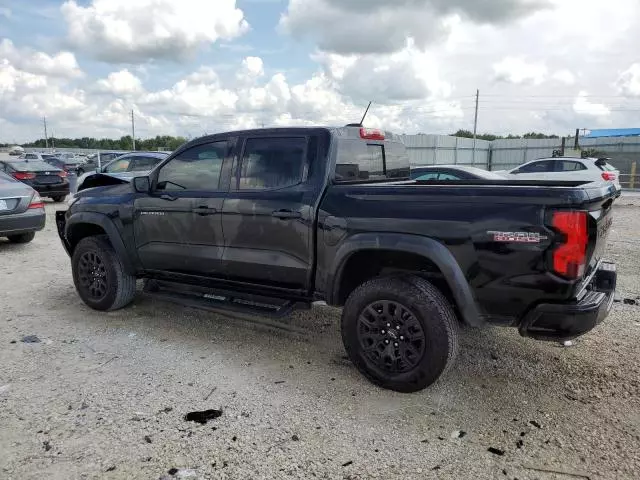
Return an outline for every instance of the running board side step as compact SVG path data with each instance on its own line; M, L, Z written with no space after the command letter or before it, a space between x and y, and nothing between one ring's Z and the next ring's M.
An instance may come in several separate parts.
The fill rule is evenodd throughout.
M311 309L311 303L230 291L229 290L215 289L160 280L150 279L145 282L143 293L152 297L189 307L215 312L229 312L256 315L272 318L282 318L296 310Z

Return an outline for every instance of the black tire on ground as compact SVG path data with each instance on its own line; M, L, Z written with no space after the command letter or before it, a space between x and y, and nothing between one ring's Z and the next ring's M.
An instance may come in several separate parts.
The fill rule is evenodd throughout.
M31 233L27 233L16 235L12 235L7 237L8 239L11 243L15 243L22 244L31 242L34 238L35 236L35 232L29 232Z
M60 196L55 196L51 197L54 202L58 203L63 202L66 197L66 195L58 195Z
M458 347L458 322L453 309L441 292L429 282L417 276L377 278L364 283L354 290L348 298L343 310L341 327L344 346L350 358L359 371L372 382L380 387L405 393L415 392L424 389L438 380L454 362Z
M90 307L96 310L105 311L117 310L126 306L134 299L136 292L136 278L126 273L122 262L108 240L107 236L84 237L77 245L72 256L72 270L74 283L77 291L82 300Z

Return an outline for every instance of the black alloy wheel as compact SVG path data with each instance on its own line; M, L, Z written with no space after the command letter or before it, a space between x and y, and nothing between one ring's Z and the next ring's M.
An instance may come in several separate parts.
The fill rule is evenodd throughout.
M88 251L83 253L78 262L78 275L79 285L91 299L98 301L102 300L106 295L108 291L108 281L109 281L105 264L99 253L94 251Z
M370 362L382 370L392 374L399 374L407 372L416 367L424 356L426 345L425 333L420 323L410 309L399 302L388 300L378 300L366 306L359 316L357 333L359 342L363 352Z

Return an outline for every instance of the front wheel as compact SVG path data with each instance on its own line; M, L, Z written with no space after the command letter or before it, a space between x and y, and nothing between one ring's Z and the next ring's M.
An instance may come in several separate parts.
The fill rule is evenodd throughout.
M359 371L375 384L384 388L406 393L419 391L434 383L452 364L457 353L458 337L458 323L452 307L439 290L427 281L417 277L389 277L370 280L354 290L347 300L342 313L342 338L347 353Z
M90 307L96 310L107 311L121 309L134 299L136 291L136 278L126 273L122 262L108 240L107 236L95 236L82 239L75 248L72 257L72 270L74 283L77 291L82 300Z

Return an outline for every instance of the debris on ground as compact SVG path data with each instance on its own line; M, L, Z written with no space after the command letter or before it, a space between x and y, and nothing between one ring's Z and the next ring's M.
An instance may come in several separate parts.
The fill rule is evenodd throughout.
M504 450L493 447L490 447L486 450L489 452L495 455L499 456L503 456L505 453L505 451Z
M10 384L8 384L0 386L0 394L1 394L9 390L10 386Z
M152 442L152 440L150 436L149 435L145 435L144 438L145 442L151 444Z
M636 305L638 304L637 300L629 298L625 298L623 301L624 304L627 305Z
M40 343L41 341L38 336L34 335L25 335L27 336L23 336L21 340L24 343Z
M111 466L107 468L106 471L107 472L115 471L116 470L116 466Z
M565 347L570 347L574 346L574 342L571 340L567 340L563 342L562 341L562 346Z
M342 467L346 467L352 465L353 463L353 461L348 461L344 463L343 462Z
M451 437L453 439L462 438L466 436L466 432L461 430L457 430L452 432Z
M202 424L206 424L210 420L218 418L222 416L223 410L211 409L210 410L190 412L186 414L184 418L186 421L190 421Z
M543 428L542 427L540 423L535 420L531 420L529 423L533 426L539 429Z
M300 440L298 435L294 434L293 436L292 434L291 440L294 441L298 441Z
M46 451L50 451L52 448L49 441L45 441L43 442L43 446L45 450Z

